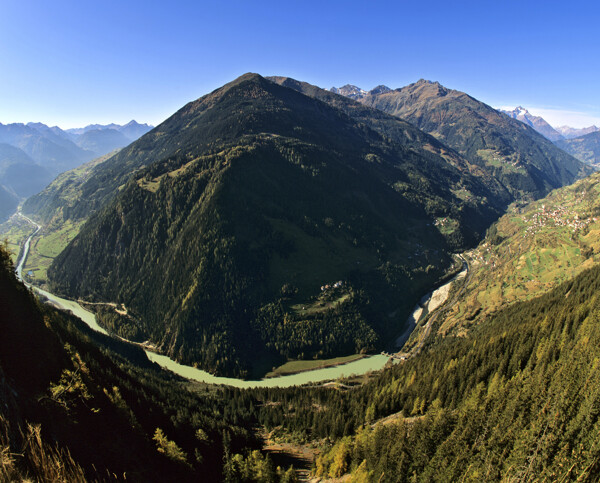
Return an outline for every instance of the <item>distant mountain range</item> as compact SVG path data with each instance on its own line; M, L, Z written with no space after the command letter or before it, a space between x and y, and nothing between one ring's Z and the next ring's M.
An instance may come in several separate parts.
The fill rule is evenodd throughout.
M137 123L134 119L125 125L120 125L112 123L107 125L93 124L87 126L83 128L74 128L65 130L65 132L74 136L79 136L89 132L90 131L101 131L110 130L117 131L131 141L134 141L153 128L154 127L145 123L143 124Z
M81 129L65 131L56 126L50 127L42 123L14 124L0 125L0 186L4 186L3 207L0 213L0 222L12 211L19 199L25 198L40 191L51 182L56 175L127 145L150 130L152 126L132 121L124 126L113 124L105 126L91 125ZM8 198L13 199L11 203L6 202Z
M574 138L562 140L555 143L556 145L580 160L595 167L600 168L600 131L595 131L588 134Z
M530 126L550 140L563 147L560 142L564 140L568 140L580 137L592 133L599 132L600 128L595 126L591 126L584 128L575 128L568 126L553 127L541 117L532 115L527 109L520 106L511 111L499 110L513 118L518 120ZM585 162L584 159L578 158Z
M600 131L600 129L594 125L589 127L578 129L579 128L574 128L567 126L562 126L555 128L565 139L571 139L595 132Z
M103 155L115 149L123 147L150 130L152 126L132 121L123 126L113 124L105 126L99 125L92 125L79 129L73 129L65 131L56 126L50 127L42 123L31 123L25 124L17 123L4 125L0 123L0 143L8 144L20 149L35 163L44 167L54 174L65 171L92 159Z
M492 178L499 181L512 199L537 198L566 183L571 183L579 175L591 172L575 159L561 150L531 127L507 116L487 105L462 92L449 89L439 83L423 80L396 90L381 86L366 93L344 86L343 90L359 96L358 101L404 119L456 150L471 163L480 167Z
M350 84L346 84L346 85L339 88L334 87L330 88L330 92L348 97L354 100L359 100L369 95L375 95L389 92L391 89L384 85L380 85L376 87L370 91L366 91L356 86Z
M554 142L563 139L563 135L558 132L541 117L532 115L528 110L520 106L511 111L502 110L500 111L514 119L516 119L530 126L549 140Z
M579 137L594 132L600 131L600 127L592 126L585 128L575 128L567 126L553 127L546 121L542 117L533 115L525 107L519 106L511 111L499 109L499 111L526 124L534 129L552 142ZM380 85L368 91L354 85L347 84L341 87L331 87L329 91L361 102L364 99L369 99L382 94L387 94L393 90L385 85Z

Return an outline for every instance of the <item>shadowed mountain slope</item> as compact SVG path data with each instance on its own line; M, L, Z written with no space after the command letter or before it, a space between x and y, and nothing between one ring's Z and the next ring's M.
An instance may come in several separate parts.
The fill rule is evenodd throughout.
M148 337L172 357L220 373L247 375L251 371L258 375L286 357L328 356L382 347L402 326L405 314L428 284L436 281L451 263L448 252L473 242L498 212L486 204L490 194L456 155L441 156L442 146L416 150L384 136L336 108L254 74L248 74L181 109L161 125L96 168L81 188L82 212L96 211L73 242L57 257L48 274L56 290L72 296L124 303L136 320L138 337ZM340 291L320 289L336 281L343 281ZM406 131L422 137L414 128L406 126Z

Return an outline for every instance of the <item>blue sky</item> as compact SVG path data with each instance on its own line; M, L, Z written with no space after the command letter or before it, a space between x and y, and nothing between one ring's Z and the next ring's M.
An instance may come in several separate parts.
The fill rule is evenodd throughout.
M567 123L577 127L600 122L600 98L598 84L600 73L598 24L600 9L594 2L510 1L396 1L392 2L314 1L152 1L122 0L118 1L4 0L0 1L0 119L1 123L39 121L66 128L93 123L126 122L132 119L157 124L186 103L249 71L267 75L286 75L327 88L350 83L369 89L381 83L396 89L424 77L465 92L494 106L523 106L546 117L551 124Z

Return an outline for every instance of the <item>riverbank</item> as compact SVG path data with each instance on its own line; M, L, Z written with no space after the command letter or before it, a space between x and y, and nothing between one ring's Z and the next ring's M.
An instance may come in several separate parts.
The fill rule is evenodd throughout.
M280 377L283 376L297 374L308 371L333 367L349 363L367 357L365 354L353 354L351 355L328 359L316 360L297 360L289 361L281 366L270 372L265 375L264 378Z
M441 306L447 301L451 289L454 283L463 279L468 274L468 266L462 257L460 257L463 261L463 267L461 271L455 275L448 281L423 297L413 310L407 321L407 328L404 333L399 336L396 340L396 346L399 350L404 346L419 323Z

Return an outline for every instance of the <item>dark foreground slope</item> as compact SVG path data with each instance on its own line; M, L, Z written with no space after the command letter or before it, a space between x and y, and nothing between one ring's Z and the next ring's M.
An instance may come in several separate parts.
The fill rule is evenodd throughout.
M541 198L551 190L570 183L579 177L591 172L590 168L555 146L532 128L499 112L487 105L462 92L446 88L438 83L421 80L404 88L383 92L376 92L363 97L360 102L404 119L424 131L431 134L466 157L471 162L480 166L496 178L518 199Z
M232 397L228 389L215 390L200 397L192 393L148 361L141 349L92 331L76 318L38 304L29 291L15 279L8 253L0 246L0 404L0 481L218 481L222 479L224 455L253 447L253 439L247 431L239 427L226 407ZM235 416L236 420L245 416L245 409L239 409Z
M167 121L101 165L81 188L84 210L97 210L77 237L58 257L48 272L55 289L64 294L96 300L123 303L134 317L139 337L149 338L173 357L220 373L247 374L252 360L257 372L284 358L333 355L382 347L401 326L407 311L428 284L436 281L450 264L449 251L473 242L499 212L486 204L491 192L474 175L437 153L401 145L349 117L344 111L250 73L185 107ZM341 280L341 288L320 290Z

